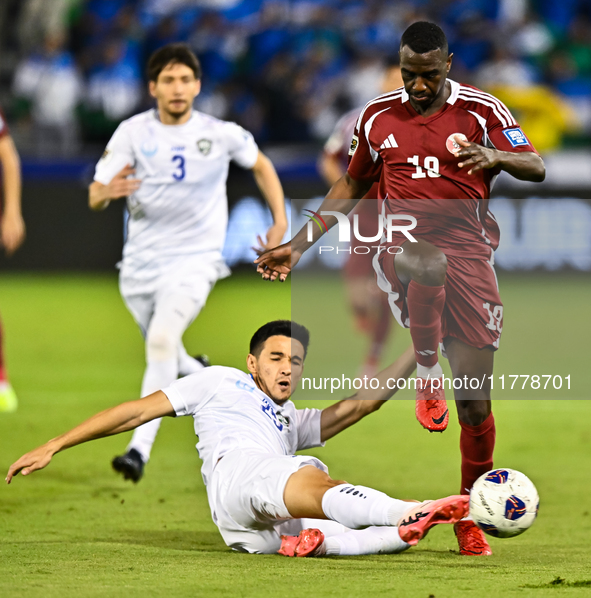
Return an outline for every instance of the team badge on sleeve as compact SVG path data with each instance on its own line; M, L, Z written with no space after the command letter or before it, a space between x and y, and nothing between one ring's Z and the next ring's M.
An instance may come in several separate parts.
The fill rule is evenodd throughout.
M353 136L351 142L350 148L348 154L350 156L352 156L355 152L357 148L358 144L358 136L354 135Z
M112 158L113 154L111 150L107 149L105 149L100 159L100 160L103 164L107 164Z
M205 156L206 156L210 153L212 145L212 141L207 139L202 139L197 142L197 146L200 152Z
M529 142L527 138L520 128L514 128L510 129L503 130L504 135L505 135L513 147L529 145Z

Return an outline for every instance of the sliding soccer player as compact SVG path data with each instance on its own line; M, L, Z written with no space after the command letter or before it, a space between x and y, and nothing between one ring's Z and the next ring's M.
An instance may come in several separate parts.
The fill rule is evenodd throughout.
M56 453L87 441L129 430L148 421L165 416L192 416L194 420L198 451L203 462L202 473L213 518L226 544L236 551L267 554L278 552L289 557L398 553L414 545L436 524L456 522L468 513L468 496L453 496L433 501L418 502L398 500L374 489L329 478L327 467L318 458L294 454L299 450L322 445L329 439L381 407L397 390L387 390L389 379L407 378L415 368L414 352L409 349L391 366L378 374L379 390L359 390L354 397L340 401L325 409L296 409L290 398L302 375L309 339L308 329L293 322L282 320L265 324L253 335L247 360L248 374L234 368L215 366L177 381L150 396L103 411L73 429L21 457L10 467L6 479L8 484L20 471L24 476L46 467Z

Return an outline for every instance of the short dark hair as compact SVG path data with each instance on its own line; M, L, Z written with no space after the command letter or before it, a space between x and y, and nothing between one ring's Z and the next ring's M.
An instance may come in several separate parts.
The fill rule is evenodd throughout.
M186 43L173 43L164 46L153 53L149 59L147 67L148 81L157 81L159 75L166 66L177 63L183 64L192 69L196 79L200 79L202 74L201 66L199 60Z
M448 42L445 33L437 24L424 21L419 21L410 25L404 32L401 38L400 48L407 45L414 53L422 54L439 49L446 55L448 52Z
M304 346L304 358L307 354L310 333L304 326L289 320L276 320L267 323L258 329L254 334L250 342L250 353L258 357L266 340L273 336L285 336L297 340Z

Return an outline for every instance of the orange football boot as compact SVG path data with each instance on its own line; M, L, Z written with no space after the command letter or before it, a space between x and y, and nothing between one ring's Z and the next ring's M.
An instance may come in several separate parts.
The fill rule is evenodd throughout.
M483 531L479 529L473 521L466 520L455 523L454 527L454 531L458 541L460 554L463 555L475 556L480 555L484 556L492 555L492 550L485 537Z
M398 522L398 530L401 539L411 545L416 545L427 533L434 525L446 523L456 523L468 515L469 509L469 496L463 495L455 495L432 501L427 501L413 505Z
M417 382L415 412L417 420L423 427L431 432L443 432L447 427L449 419L449 415L443 387L443 378L440 379L441 388L432 388L431 380L426 380L418 377L421 382L420 386Z
M325 537L323 533L317 529L310 528L301 531L299 536L293 536L281 535L281 546L278 553L289 557L308 557L321 556L324 554L323 545Z

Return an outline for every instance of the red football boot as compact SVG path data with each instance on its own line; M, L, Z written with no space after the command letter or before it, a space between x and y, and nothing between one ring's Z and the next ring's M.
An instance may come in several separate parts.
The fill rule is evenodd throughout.
M398 530L401 539L411 545L416 545L427 533L434 525L446 523L455 523L467 516L469 509L469 496L463 495L455 495L432 501L427 501L413 505L398 522Z
M299 541L299 536L295 536L281 535L281 546L277 553L289 557L295 557L295 549Z
M441 388L433 388L430 379L428 380L417 378L422 384L417 383L415 412L417 420L423 427L431 432L437 431L442 433L447 427L449 419L449 415L443 387L443 378L439 378Z
M299 536L291 536L281 535L282 543L278 553L290 557L307 557L322 556L324 553L323 543L325 538L323 533L317 529L305 529L300 532Z
M458 541L460 554L463 555L475 556L480 555L484 556L492 555L492 551L482 531L477 527L473 521L466 520L455 523L454 527L454 531Z

